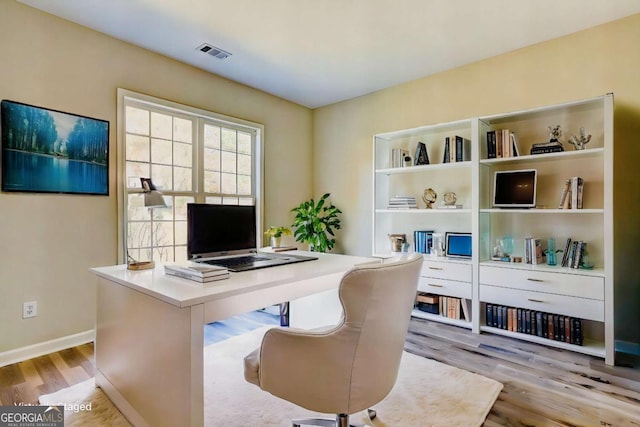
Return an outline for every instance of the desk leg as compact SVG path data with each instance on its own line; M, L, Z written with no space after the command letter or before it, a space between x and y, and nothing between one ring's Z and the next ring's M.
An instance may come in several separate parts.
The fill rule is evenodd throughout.
M98 305L95 354L97 383L130 421L136 426L170 427L179 426L204 426L203 391L203 305L180 308L103 278L98 278Z

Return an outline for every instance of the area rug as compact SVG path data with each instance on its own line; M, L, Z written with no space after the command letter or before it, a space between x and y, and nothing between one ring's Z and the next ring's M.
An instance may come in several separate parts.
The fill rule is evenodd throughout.
M408 353L404 352L396 386L385 399L374 407L378 416L371 422L364 412L351 417L352 422L378 427L468 427L481 426L502 389L502 384L497 381ZM289 427L291 418L318 415L275 397L244 381L243 374L243 357L259 345L262 336L269 327L266 327L205 347L205 425L209 427L259 426L264 427ZM40 404L64 404L68 406L84 402L91 403L91 411L65 411L65 426L128 426L129 424L91 379L66 389L40 397Z

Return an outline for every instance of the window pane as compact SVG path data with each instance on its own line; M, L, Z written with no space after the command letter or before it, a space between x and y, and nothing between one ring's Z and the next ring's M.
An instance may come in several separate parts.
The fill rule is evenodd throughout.
M250 195L251 193L251 180L250 176L242 175L238 175L238 180L237 178L238 185L238 189L237 193L239 194L246 195Z
M221 193L232 194L236 193L237 188L236 187L236 174L222 173L221 176L222 178Z
M173 247L159 247L153 249L153 260L160 263L173 262Z
M151 243L151 222L129 222L128 229L128 241L127 246L132 248L136 248L149 247Z
M153 213L151 213L153 220L164 220L169 221L173 220L172 197L163 195L163 198L167 207L162 208L158 208L148 209Z
M172 116L155 112L151 112L151 136L155 138L172 139Z
M239 205L253 205L255 204L253 198L239 198Z
M142 193L134 193L132 194L128 194L127 212L127 216L129 221L148 221L151 219L150 210L144 206L144 198Z
M231 151L236 152L236 131L232 129L223 128L221 135L221 149L227 151Z
M222 154L222 172L235 173L236 173L236 154L234 153L223 151Z
M173 233L173 222L164 221L160 222L154 222L154 232L153 246L172 246L174 242Z
M172 176L172 172L173 168L171 166L167 166L152 164L151 177L154 184L158 189L159 191L168 190L172 190L172 183L173 181Z
M239 153L246 154L252 154L251 147L251 134L243 132L238 132L237 136L238 140L238 146L237 150Z
M204 171L204 191L210 193L220 193L220 172L214 172Z
M148 111L128 106L126 109L126 133L134 133L144 135L149 135L149 113Z
M130 162L126 162L126 168L127 184L128 188L136 188L140 189L142 187L139 177L150 177L150 165L147 163Z
M173 160L172 151L172 145L171 141L159 139L152 139L151 162L154 163L168 164L172 164Z
M237 173L245 175L251 175L252 173L252 157L248 155L243 155L239 154L237 157L238 166Z
M180 166L189 167L193 166L192 144L178 143L174 142L173 146L174 148L174 164Z
M187 222L185 221L176 221L175 224L175 244L179 244L186 245L187 243Z
M223 198L223 204L226 205L238 205L238 201L240 200L236 197L227 197Z
M222 198L218 196L209 196L211 197L206 197L205 202L211 204L222 204Z
M173 187L174 191L192 191L192 169L188 168L174 167L174 185Z
M204 146L208 148L215 148L220 149L220 127L206 124L204 127Z
M220 167L221 159L220 150L216 149L204 149L204 167L206 170L217 171L221 171Z
M193 121L191 120L176 117L174 120L174 131L173 140L188 143L192 143L193 129Z
M174 248L175 256L175 261L183 261L188 259L187 254L187 250L186 246L177 246Z
M173 201L175 220L185 220L186 222L187 216L187 203L194 203L194 197L186 197L176 196Z
M135 160L139 161L148 162L149 160L149 138L144 136L140 136L128 134L126 136L126 160Z

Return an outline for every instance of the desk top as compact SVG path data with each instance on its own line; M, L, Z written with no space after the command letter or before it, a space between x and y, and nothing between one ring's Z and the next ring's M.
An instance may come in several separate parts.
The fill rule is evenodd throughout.
M128 270L126 265L119 265L93 268L89 270L98 276L138 291L179 307L186 307L232 296L303 280L317 278L327 275L345 272L357 264L375 261L374 258L300 251L293 251L289 253L319 257L315 260L236 273L231 271L229 279L203 283L166 275L162 264L158 265L152 270Z

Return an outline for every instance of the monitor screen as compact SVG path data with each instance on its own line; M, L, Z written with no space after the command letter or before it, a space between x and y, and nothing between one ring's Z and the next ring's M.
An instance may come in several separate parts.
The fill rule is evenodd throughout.
M494 187L494 207L528 208L536 207L536 194L537 172L534 168L529 170L505 171L499 171L495 172Z
M446 240L446 256L453 257L470 258L472 255L472 240L471 233L463 233L447 232L445 240Z
M255 206L222 205L189 203L187 207L187 250L189 260L195 257L214 256L241 253L257 249L256 230L256 213Z

